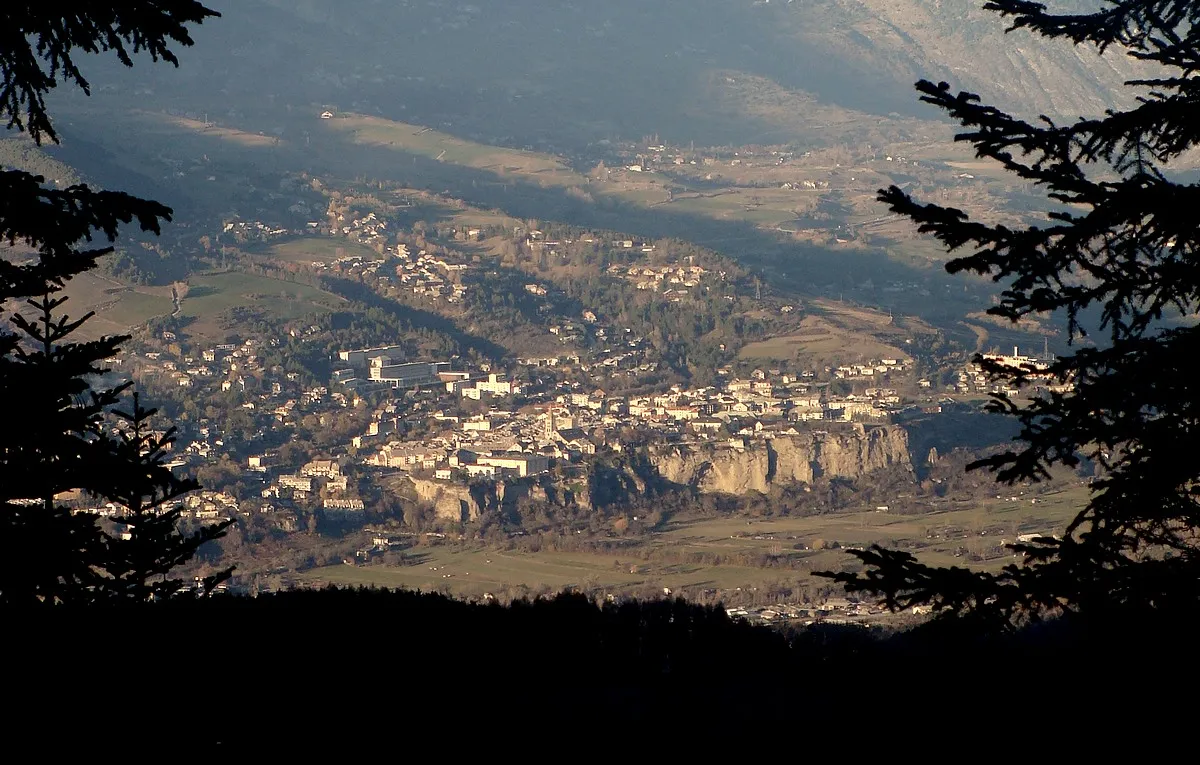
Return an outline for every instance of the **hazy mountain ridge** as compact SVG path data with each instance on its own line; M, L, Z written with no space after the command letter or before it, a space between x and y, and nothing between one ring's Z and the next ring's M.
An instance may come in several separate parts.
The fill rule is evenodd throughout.
M982 94L984 100L1025 114L1043 113L1063 117L1098 113L1120 103L1116 88L1124 81L1137 75L1127 60L1112 56L1099 57L1090 47L1049 46L1022 30L1003 35L1007 23L995 14L981 10L982 3L970 3L963 0L833 0L850 19L848 27L861 33L877 51L914 67L909 74L930 79L944 79L956 86ZM1080 2L1061 2L1049 4L1065 11L1078 10Z
M1003 35L1004 21L967 0L818 0L767 4L748 0L639 0L473 3L450 0L243 0L214 0L226 16L202 27L181 71L152 74L190 102L239 110L272 106L307 107L317 103L362 111L366 107L389 116L518 144L554 143L561 146L659 133L667 141L715 144L775 140L807 141L828 119L777 109L773 113L737 112L712 89L713 78L769 82L796 102L810 102L858 121L890 116L934 120L938 115L917 103L910 85L918 78L944 79L1029 116L1094 114L1115 103L1114 88L1134 73L1114 57L1098 57L1089 49L1039 45L1025 32Z

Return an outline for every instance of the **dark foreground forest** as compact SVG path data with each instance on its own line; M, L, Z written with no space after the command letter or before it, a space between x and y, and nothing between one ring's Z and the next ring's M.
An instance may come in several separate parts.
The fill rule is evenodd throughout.
M1194 634L1191 626L1153 611L1054 621L1003 637L977 638L964 622L943 622L892 636L873 635L857 627L816 626L789 634L730 620L721 609L667 601L597 605L576 594L510 605L472 604L426 593L328 589L248 598L228 596L111 610L61 608L8 624L10 647L5 685L10 739L51 742L53 747L119 740L122 747L255 747L276 751L321 748L390 758L402 742L418 743L436 730L469 733L463 740L437 738L449 753L467 745L520 746L546 740L609 741L614 757L673 741L682 748L787 740L807 751L851 745L833 732L897 736L919 747L981 737L1013 744L1052 740L1102 744L1107 720L1152 739L1193 716Z

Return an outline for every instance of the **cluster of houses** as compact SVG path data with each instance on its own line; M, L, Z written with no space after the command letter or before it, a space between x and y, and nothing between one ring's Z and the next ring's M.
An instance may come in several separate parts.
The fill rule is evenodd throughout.
M140 355L134 351L129 351L119 359L118 363L133 367L142 375L160 377L179 387L190 388L202 382L220 380L222 391L256 389L264 371L257 352L262 344L254 340L247 340L239 344L231 343L218 344L202 350L199 355L178 355L166 350L148 351ZM173 344L177 339L174 332L164 331L161 336L164 343Z
M394 249L399 261L395 269L396 278L400 289L411 289L413 294L426 296L434 299L445 298L448 303L459 303L465 298L467 289L461 282L461 278L454 279L470 268L469 264L452 262L428 254L422 249L414 258L409 252L409 248L405 244L400 244Z
M1012 354L992 353L982 355L983 360L1004 369L1025 372L1035 391L1041 389L1059 393L1069 393L1074 387L1070 381L1063 383L1046 371L1049 365L1044 359L1021 354L1018 348L1014 347ZM1031 392L1027 389L1023 391L1013 385L1011 380L989 374L982 364L972 361L958 372L956 381L950 386L953 391L962 394L999 394L1012 397Z
M276 423L288 423L303 414L330 404L344 409L351 401L341 390L332 392L325 386L301 386L299 374L276 367L267 369L260 358L259 351L263 344L255 340L247 340L241 343L218 344L201 350L199 356L174 354L167 350L148 351L141 354L134 351L127 351L118 361L141 379L158 378L178 387L187 388L209 385L222 391L249 394L255 399L244 401L241 407L273 416ZM223 454L225 444L221 433L201 419L184 448L185 453L206 459ZM311 326L292 331L297 336L312 334L317 328ZM161 336L169 344L176 339L169 330ZM267 345L278 345L273 339Z
M310 264L313 271L330 273L338 276L361 277L365 275L373 275L378 276L384 273L386 260L385 256L366 256L355 254L351 255L341 255L331 262L315 261Z
M214 524L222 522L241 512L237 498L225 491L199 490L186 495L178 501L165 504L159 508L159 512L163 513L178 509L182 518L199 522L203 524ZM96 505L80 504L73 512L86 513L118 521L128 516L128 508L113 502ZM125 523L122 532L128 540L132 526Z
M817 374L809 370L796 374L757 369L746 379L732 379L720 385L684 390L676 386L666 393L630 398L623 405L629 416L647 423L682 422L699 437L729 433L752 434L763 431L758 420L767 419L779 422L836 421L886 421L903 401L894 387L870 386L861 394L831 395L827 385L816 383ZM902 375L911 370L911 361L889 359L848 369L855 373L851 379L875 379L879 376ZM733 427L753 419L748 433L745 427ZM840 377L838 370L826 370Z
M273 340L218 344L201 349L196 355L173 352L176 339L170 331L161 334L162 345L156 350L139 352L126 349L116 361L138 380L158 379L165 384L188 388L200 387L238 394L240 406L255 422L248 443L233 444L221 428L207 418L178 423L177 441L170 453L170 467L192 475L200 464L216 462L265 439L267 430L294 426L302 417L350 407L357 398L352 391L330 390L327 386L302 384L300 374L264 364L261 355L262 347L278 344ZM323 471L307 466L290 475L286 466L274 465L271 455L252 452L247 461L247 475L260 475L264 485L261 512L286 511L280 527L286 530L296 530L297 520L289 505L294 500L327 495L328 510L361 510L361 500L339 495L347 488L345 476L327 466ZM205 523L251 511L231 494L207 491L189 494L184 499L185 516ZM313 328L309 327L295 331L301 335Z
M701 281L707 277L716 277L723 281L727 273L723 271L715 273L695 265L633 266L615 264L608 267L607 274L630 281L640 290L649 290L669 295L682 295L700 285Z
M337 231L356 243L371 247L386 247L390 240L387 222L371 211L362 217L348 217L346 213L331 211L330 215Z
M182 501L183 516L200 522L213 524L222 522L240 512L239 503L236 497L225 491L202 490L186 495Z
M615 329L602 323L592 310L583 310L580 322L571 321L550 325L547 331L563 345L578 348L581 344L590 345L585 352L572 352L542 356L527 356L516 359L519 366L534 368L555 368L574 367L588 374L591 379L601 381L623 376L634 377L655 372L660 363L648 360L648 348L645 338L634 334L630 328ZM594 343L584 344L589 337Z
M584 454L595 453L596 446L581 429L567 427L573 422L569 414L556 423L554 412L533 414L497 409L485 415L463 418L438 411L429 416L447 428L436 436L415 441L389 441L363 459L370 466L410 471L429 471L438 480L499 480L535 476L549 471L552 459L577 459Z
M830 188L830 183L826 180L805 180L796 182L785 182L780 187L785 190L806 189L826 189Z
M401 292L409 292L413 295L445 300L450 303L461 303L466 296L468 287L462 283L460 274L472 268L468 263L455 263L420 250L414 258L405 242L384 248L384 254L375 256L351 255L340 256L332 262L313 261L310 266L314 271L354 277L371 277L376 289L386 296L394 296ZM388 261L395 257L394 264Z
M262 499L266 500L260 507L261 512L270 512L277 507L271 503L281 501L290 502L320 499L320 506L327 512L360 512L366 508L363 501L356 496L357 487L350 483L348 474L343 471L343 462L333 459L317 459L304 464L294 472L284 472L285 468L275 464L277 457L269 452L247 457L247 467L249 471L263 474L267 484L260 492Z
M808 626L818 622L829 624L865 624L873 617L884 618L889 613L880 605L863 603L857 600L838 597L832 597L817 605L807 604L800 605L783 603L754 607L734 607L725 609L727 614L731 619L741 619L753 624L762 625L795 622Z
M297 233L282 225L257 221L249 221L235 220L225 222L222 230L222 234L230 234L241 238L245 241L269 241Z

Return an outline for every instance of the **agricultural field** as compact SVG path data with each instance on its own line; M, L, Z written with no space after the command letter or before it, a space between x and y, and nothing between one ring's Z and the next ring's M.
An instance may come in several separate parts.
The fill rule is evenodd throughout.
M307 582L445 591L463 596L476 597L502 588L524 586L532 590L559 591L570 588L609 588L618 592L631 592L647 587L684 591L700 589L730 589L766 579L767 570L744 566L722 565L716 566L673 562L667 563L648 561L627 553L609 554L556 552L546 551L536 553L501 551L444 546L424 548L412 553L415 561L412 565L355 567L333 565L308 572L304 578ZM771 579L778 579L789 572L779 569Z
M765 228L776 228L795 219L797 206L802 204L801 200L809 196L815 196L815 192L805 192L795 191L781 192L777 190L748 188L731 188L728 192L716 194L677 195L672 202L667 203L671 210L702 215L720 220L748 221Z
M253 147L264 147L276 145L277 141L276 137L220 126L204 121L196 120L178 116L171 116L166 120L171 124L183 128L188 131L200 133L242 146Z
M575 186L587 181L557 158L550 155L491 146L457 138L430 128L365 115L347 114L324 122L330 130L349 135L354 144L384 147L434 159L439 161L490 172L502 177L518 177L546 186Z
M867 328L848 329L816 316L808 316L802 320L800 328L792 334L778 336L747 344L739 351L739 358L746 361L761 360L765 362L787 360L821 366L836 360L843 362L857 359L863 361L888 357L903 359L906 355L895 347L878 341L872 337L872 330Z
M450 219L453 224L460 227L500 225L510 229L525 224L522 220L506 215L499 211L486 210L473 208L463 211L458 211L453 214Z
M756 519L743 517L678 521L656 538L677 551L729 553L780 553L796 549L813 570L839 569L847 560L842 548L876 545L905 547L930 564L963 566L993 570L1010 561L1011 555L996 555L994 549L1003 539L1011 543L1018 534L1042 533L1051 534L1061 530L1086 502L1086 487L1071 485L1045 493L1004 487L1004 493L988 499L932 505L930 512L914 515L901 515L870 508L857 512L835 513L803 518ZM973 552L985 560L972 562L965 557Z
M69 301L63 306L70 316L78 317L91 310L97 314L79 329L79 338L84 339L94 339L102 336L125 333L157 316L170 314L173 309L170 287L130 286L102 276L94 272L87 272L69 281L65 292Z
M836 570L855 565L845 549L877 544L909 550L926 563L995 571L1015 558L1000 546L1022 534L1057 534L1086 502L1087 488L1073 481L1039 494L1035 489L1005 489L1004 493L986 500L939 504L921 515L898 515L874 509L799 518L698 518L673 520L638 546L614 553L500 551L470 546L419 546L408 551L410 565L328 566L307 572L302 579L310 584L361 585L443 591L472 598L503 588L527 587L530 591L557 591L570 587L609 589L622 593L666 589L688 596L728 594L787 581L818 587L824 582L812 576L813 571ZM741 563L770 556L787 564L764 567Z
M390 149L433 159L443 163L492 173L501 182L507 180L527 182L538 186L577 190L589 195L609 197L641 207L669 206L672 210L703 215L720 220L746 221L772 228L794 218L795 192L784 193L774 190L731 188L724 194L690 195L671 200L666 187L669 179L662 174L644 174L615 170L608 180L594 180L575 171L559 158L552 155L481 144L457 138L429 128L375 117L351 114L324 121L330 132L347 137L353 144Z
M374 250L342 237L303 237L271 245L263 255L276 262L308 264L316 262L329 263L342 257L355 256L366 258L379 257Z
M224 314L234 308L243 307L269 312L274 318L287 319L330 310L345 299L306 285L240 272L223 272L197 275L189 278L179 312L182 318L190 320L185 330L188 334L209 339L222 339L226 334ZM71 316L79 316L89 310L97 314L80 329L81 338L92 339L105 335L126 333L155 317L170 315L174 310L171 286L147 286L127 285L92 272L80 275L69 283L66 292L69 299L66 308Z
M245 307L269 312L274 318L287 320L316 312L329 311L344 299L334 295L306 285L240 272L224 272L195 276L189 279L188 290L180 306L180 316L191 321L184 330L190 335L219 340L226 336L228 329L224 315L232 308Z

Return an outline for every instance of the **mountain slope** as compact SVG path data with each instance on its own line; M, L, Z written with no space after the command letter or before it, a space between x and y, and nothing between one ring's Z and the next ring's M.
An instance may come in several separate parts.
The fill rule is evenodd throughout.
M211 0L226 16L201 28L180 72L136 70L134 77L108 70L108 82L126 90L149 81L157 98L172 98L177 108L222 114L323 105L376 113L491 141L566 149L606 138L634 139L655 134L676 143L824 142L840 137L821 130L831 124L871 125L892 132L917 129L911 119L936 120L938 115L917 103L910 86L918 77L944 79L1030 116L1094 114L1115 103L1114 88L1130 74L1115 57L1097 58L1089 49L1046 44L1023 32L1003 35L1004 21L967 0L810 0L772 3L749 0L585 0L481 2L439 0ZM746 87L773 92L773 109L745 109Z

